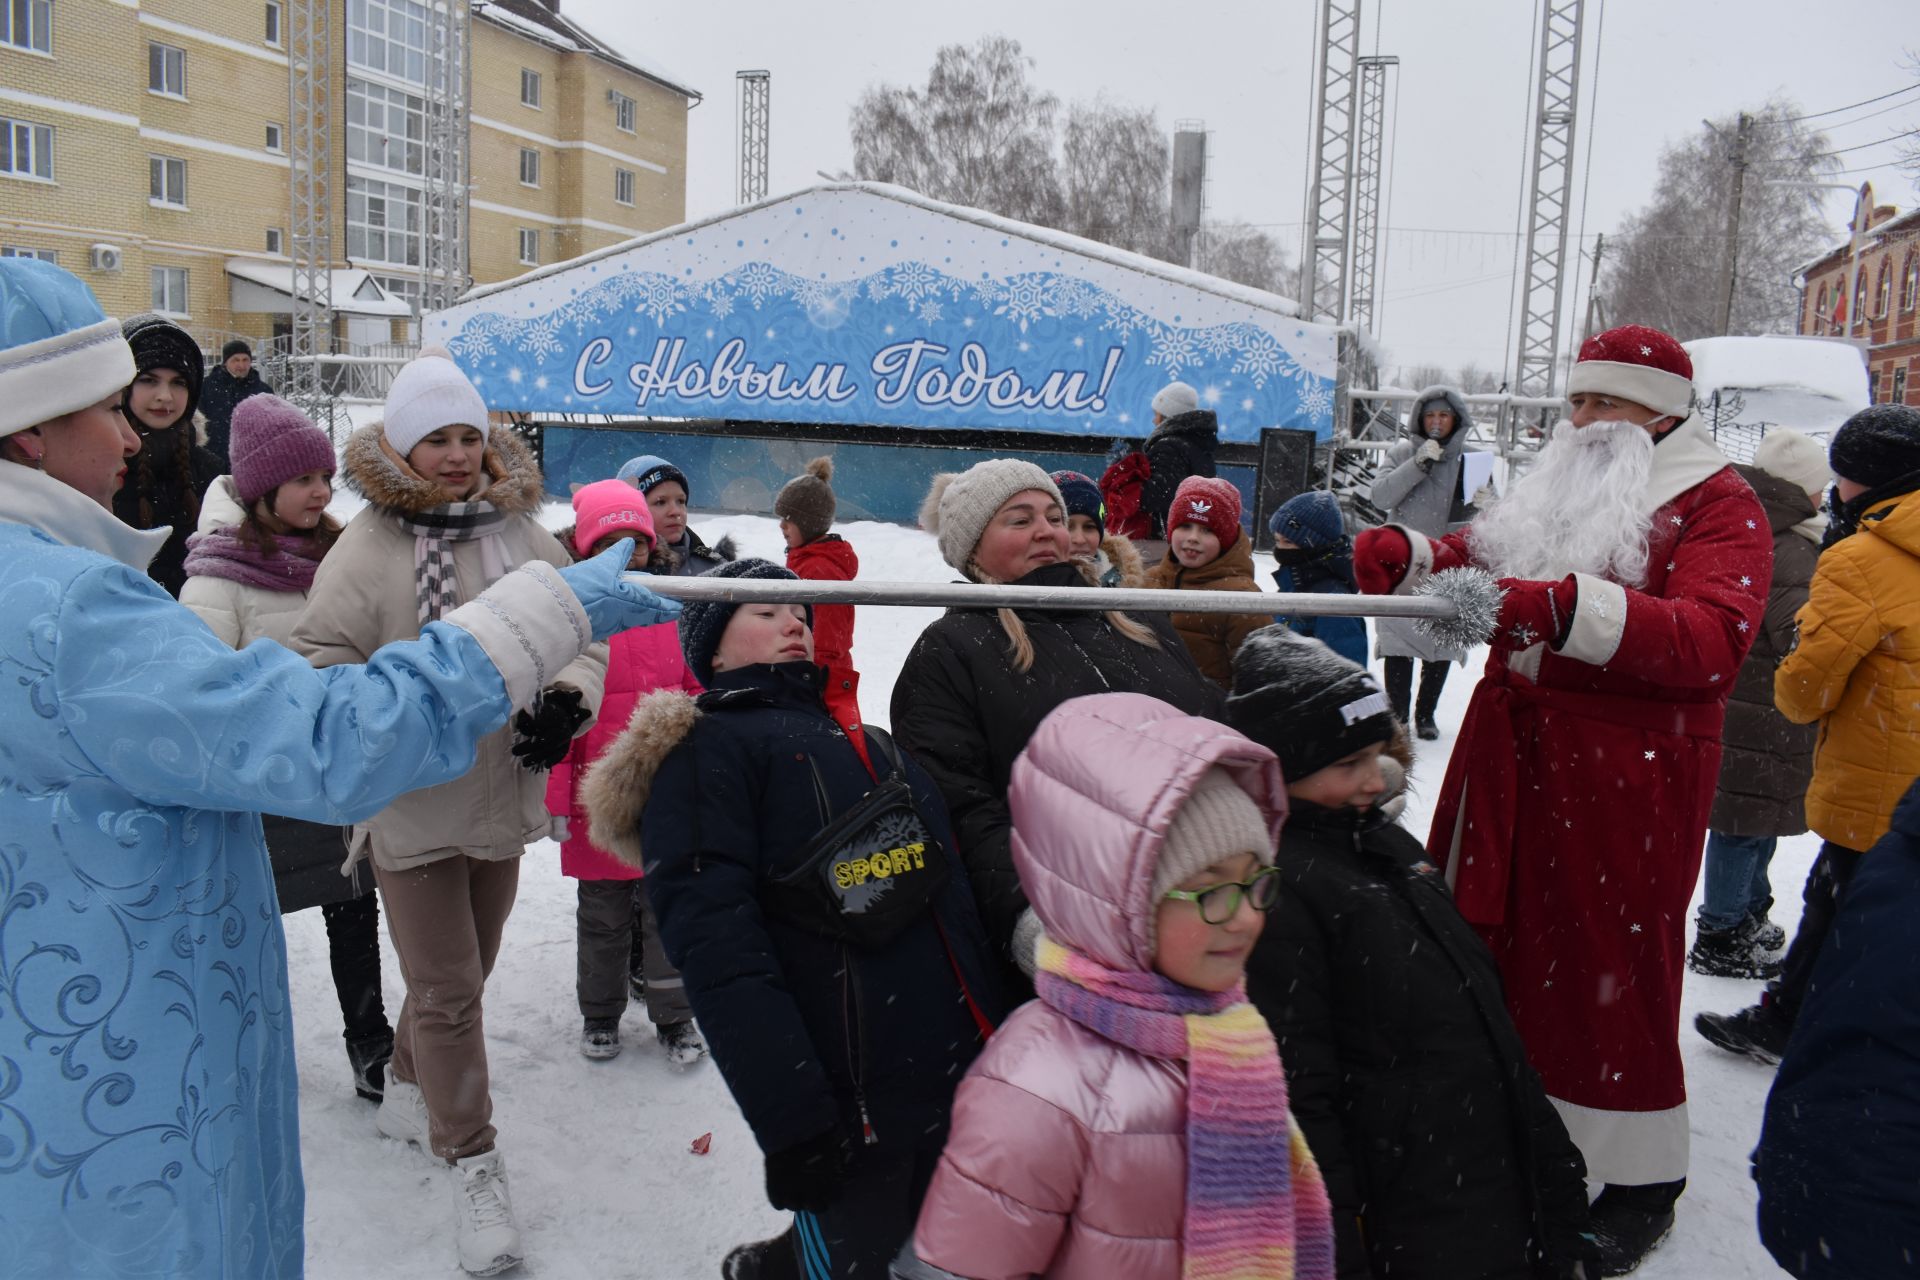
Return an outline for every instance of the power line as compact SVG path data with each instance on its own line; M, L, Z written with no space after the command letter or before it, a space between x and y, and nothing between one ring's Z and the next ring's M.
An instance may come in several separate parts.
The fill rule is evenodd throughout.
M1918 104L1911 102L1900 102L1849 120L1835 122L1821 127L1822 132L1845 128L1893 113L1912 109Z
M1878 145L1920 135L1920 127L1877 140L1810 156L1809 159L1818 159L1836 156Z
M1920 90L1920 81L1916 83L1881 95L1844 106L1787 118L1788 124L1839 113L1894 97Z

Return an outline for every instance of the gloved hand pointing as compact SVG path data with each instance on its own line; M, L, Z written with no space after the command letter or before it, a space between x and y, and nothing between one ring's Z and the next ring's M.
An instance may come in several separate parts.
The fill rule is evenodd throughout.
M623 578L633 547L633 539L627 538L592 559L562 568L559 572L588 615L596 641L629 629L677 620L681 611L680 604Z

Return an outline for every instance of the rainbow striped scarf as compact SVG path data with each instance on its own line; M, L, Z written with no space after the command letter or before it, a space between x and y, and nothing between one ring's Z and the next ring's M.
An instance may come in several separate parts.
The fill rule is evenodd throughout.
M1239 987L1224 993L1201 992L1154 973L1112 970L1045 937L1039 945L1036 985L1039 998L1077 1023L1122 1046L1156 1058L1186 1062L1188 1095L1186 1203L1183 1230L1184 1280L1332 1280L1335 1264L1330 1204L1316 1163L1290 1117L1286 1084L1272 1033Z

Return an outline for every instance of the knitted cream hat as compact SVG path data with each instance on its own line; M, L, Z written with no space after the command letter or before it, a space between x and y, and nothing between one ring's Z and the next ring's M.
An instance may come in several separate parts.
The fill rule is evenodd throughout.
M937 474L919 515L921 527L936 536L942 557L953 569L963 572L991 518L1010 497L1028 490L1040 490L1051 496L1065 510L1064 500L1050 475L1033 462L1002 457L981 462L964 472Z
M1793 429L1777 427L1766 432L1754 453L1754 465L1762 471L1793 484L1802 491L1811 494L1821 494L1831 486L1833 478L1828 464L1827 449L1818 441Z
M1216 764L1204 774L1172 818L1155 868L1150 901L1156 908L1166 893L1210 865L1241 853L1252 853L1261 865L1273 865L1274 853L1267 823L1254 801L1226 769Z
M415 359L404 366L394 378L385 403L382 428L386 441L404 459L425 436L446 427L460 425L474 427L485 441L489 430L487 409L476 388L443 347L431 346L423 348Z

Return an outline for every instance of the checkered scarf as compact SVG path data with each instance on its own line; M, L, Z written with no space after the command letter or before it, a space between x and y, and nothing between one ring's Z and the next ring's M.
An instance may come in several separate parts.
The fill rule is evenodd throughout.
M403 527L415 536L415 577L418 621L423 626L458 604L452 543L492 537L499 533L506 517L490 502L482 499L446 503L401 517Z

